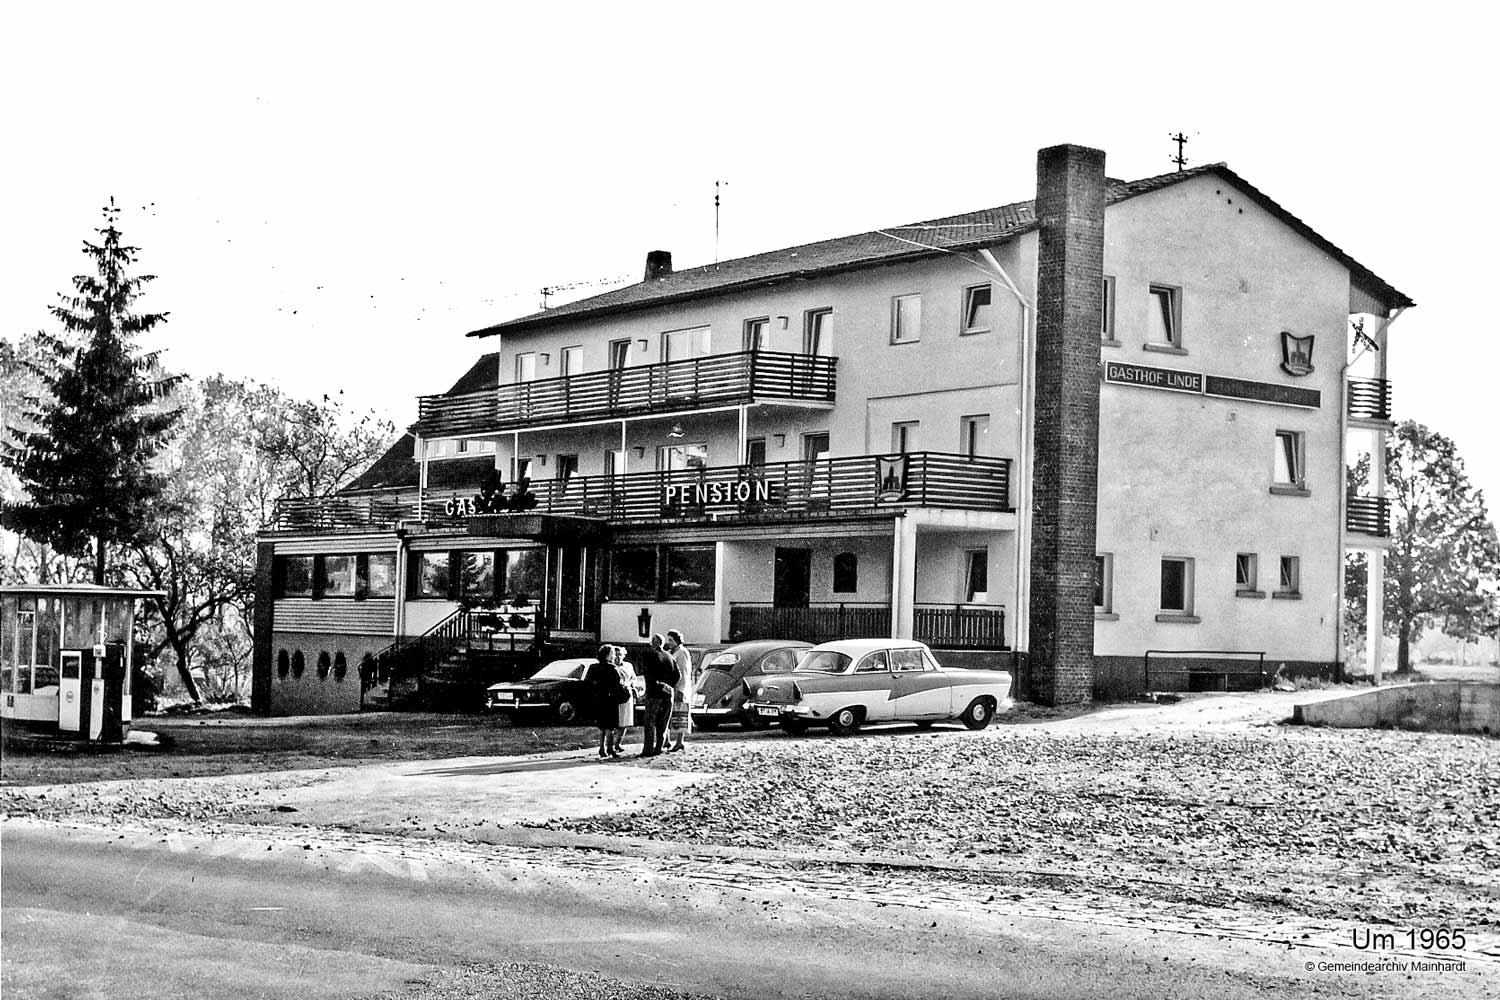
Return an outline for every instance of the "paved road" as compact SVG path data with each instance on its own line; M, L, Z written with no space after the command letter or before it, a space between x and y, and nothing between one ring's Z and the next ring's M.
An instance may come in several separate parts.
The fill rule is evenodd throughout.
M655 875L639 865L569 864L564 852L511 852L488 845L403 842L395 838L317 838L305 831L227 828L215 833L164 834L146 827L77 827L13 820L0 829L5 951L1 984L8 998L92 996L270 998L509 996L681 996L672 989L634 994L617 984L593 993L575 983L526 986L538 964L601 974L609 982L654 984L721 997L1071 997L1075 996L1234 997L1349 995L1350 982L1331 975L1306 979L1298 971L1312 954L1275 945L1158 930L851 900L725 880ZM535 963L501 973L487 968L506 962ZM471 965L483 973L454 985Z

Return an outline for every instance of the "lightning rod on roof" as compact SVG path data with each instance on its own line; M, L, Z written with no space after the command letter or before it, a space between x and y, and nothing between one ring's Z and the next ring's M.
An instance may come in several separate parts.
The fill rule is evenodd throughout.
M1176 163L1178 172L1183 170L1187 161L1184 155L1184 146L1189 140L1187 136L1179 130L1178 132L1170 136L1169 139L1177 144L1177 153L1175 157L1171 157L1170 162Z

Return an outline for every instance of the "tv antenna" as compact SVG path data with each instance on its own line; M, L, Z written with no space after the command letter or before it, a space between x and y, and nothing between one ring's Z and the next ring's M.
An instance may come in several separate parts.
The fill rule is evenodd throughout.
M716 268L719 262L720 246L720 221L721 187L727 186L728 181L715 180L715 194L714 198L715 220L715 244L714 261Z
M575 282L566 284L544 286L538 291L542 297L540 305L540 309L544 311L549 308L549 297L561 293L581 288L625 284L631 280L629 276L602 278Z
M1175 157L1171 157L1170 162L1176 163L1178 172L1182 171L1186 165L1187 161L1184 155L1184 146L1190 139L1180 130L1168 138L1177 144L1177 153Z

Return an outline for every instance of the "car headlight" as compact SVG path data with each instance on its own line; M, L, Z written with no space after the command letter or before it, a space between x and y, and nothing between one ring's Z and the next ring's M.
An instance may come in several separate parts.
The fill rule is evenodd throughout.
M764 697L766 690L764 686L758 686L755 690L755 697L758 699Z

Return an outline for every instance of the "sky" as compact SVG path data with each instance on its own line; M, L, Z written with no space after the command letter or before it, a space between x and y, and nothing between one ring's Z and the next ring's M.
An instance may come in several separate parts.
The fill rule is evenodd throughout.
M536 310L542 287L640 277L647 250L670 249L679 269L714 260L714 181L723 181L719 256L726 258L1024 199L1034 193L1036 149L1066 141L1105 149L1109 176L1134 179L1172 170L1170 133L1186 132L1189 165L1222 161L1418 303L1392 327L1389 361L1397 419L1416 419L1452 437L1493 512L1500 496L1500 456L1487 403L1500 363L1500 338L1485 319L1495 279L1487 246L1497 231L1494 51L1479 5L956 4L682 3L621 4L133 3L13 5L0 44L0 116L5 182L0 191L0 335L13 340L52 325L46 309L88 263L80 252L112 196L143 271L159 276L139 305L171 314L143 343L179 373L255 378L306 398L335 393L404 427L416 418L416 396L444 391L492 342L464 338L465 332Z

